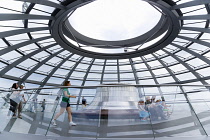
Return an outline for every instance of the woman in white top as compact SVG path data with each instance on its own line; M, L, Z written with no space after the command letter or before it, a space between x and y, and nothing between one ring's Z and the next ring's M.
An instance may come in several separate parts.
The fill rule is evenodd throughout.
M16 112L18 112L18 118L22 119L21 113L22 111L22 107L23 101L26 102L26 99L24 98L24 94L22 93L23 94L19 93L19 97L20 101L18 105L17 106L14 116L16 116ZM20 85L19 88L22 89L25 87L22 85Z
M22 91L13 91L10 97L10 106L9 110L13 112L13 116L15 116L15 111L17 107L17 106L20 102L20 100L19 96L21 96L20 93ZM15 83L12 85L12 90L17 90L19 86L17 85L19 84Z

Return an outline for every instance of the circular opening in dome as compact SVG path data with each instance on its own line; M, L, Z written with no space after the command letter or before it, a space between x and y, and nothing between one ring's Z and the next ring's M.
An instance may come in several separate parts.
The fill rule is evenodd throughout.
M161 13L156 10L155 8L148 3L140 0L97 0L93 2L76 9L72 15L68 19L72 27L79 33L91 38L99 40L112 41L116 41L129 39L134 38L143 34L151 30L159 21L161 17Z

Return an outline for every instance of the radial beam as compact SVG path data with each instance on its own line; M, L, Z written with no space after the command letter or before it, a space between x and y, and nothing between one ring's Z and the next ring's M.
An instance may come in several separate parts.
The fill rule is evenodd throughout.
M120 72L119 63L119 59L117 59L117 75L118 83L120 83Z
M50 30L50 27L40 27L38 28L29 28L23 29L13 30L2 32L0 32L0 38L4 38L10 36L21 34L26 33L39 31L46 30Z
M184 36L179 36L181 35L177 36L177 38L180 38L185 40L194 42L205 46L210 47L210 43L196 39Z
M0 21L15 20L22 20L29 19L44 20L54 20L55 18L56 17L48 16L39 15L25 14L0 14Z
M140 84L137 74L134 64L131 58L130 57L129 61L133 72L136 83L136 84Z
M107 60L108 59L105 59L102 71L101 76L100 84L104 83L103 82L105 69L106 64Z
M210 19L210 14L205 14L207 15L197 15L189 16L185 16L179 17L179 20L205 20Z
M183 8L195 6L207 4L209 4L210 2L209 0L196 0L192 1L180 4L172 6L170 9L173 10Z
M207 33L210 33L210 29L206 28L202 28L192 27L183 27L180 29L184 30L195 31Z
M84 86L85 83L88 75L93 64L95 60L94 58L87 69L85 76L84 75L83 81L81 85L82 86ZM80 89L79 96L78 94L77 106L77 110L78 108L78 107L81 97L83 89Z

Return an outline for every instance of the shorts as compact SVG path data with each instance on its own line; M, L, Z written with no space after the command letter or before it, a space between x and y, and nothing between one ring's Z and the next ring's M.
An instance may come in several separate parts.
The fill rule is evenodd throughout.
M65 102L61 101L60 106L63 108L70 107L70 104L67 102Z

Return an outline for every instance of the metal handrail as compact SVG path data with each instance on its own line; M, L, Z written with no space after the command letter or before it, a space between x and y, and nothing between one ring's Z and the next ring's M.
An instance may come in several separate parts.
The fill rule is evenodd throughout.
M120 87L127 86L142 87L163 87L178 86L193 87L203 87L210 88L210 84L202 85L185 84L162 84L148 85L132 84L103 84L103 85L87 86L74 86L76 85L68 86L58 86L46 87L32 88L18 89L12 90L8 90L0 89L0 91L9 91L7 92L15 91L19 91L34 90L49 89L56 89L71 88L77 88L90 89L94 89L98 87Z

